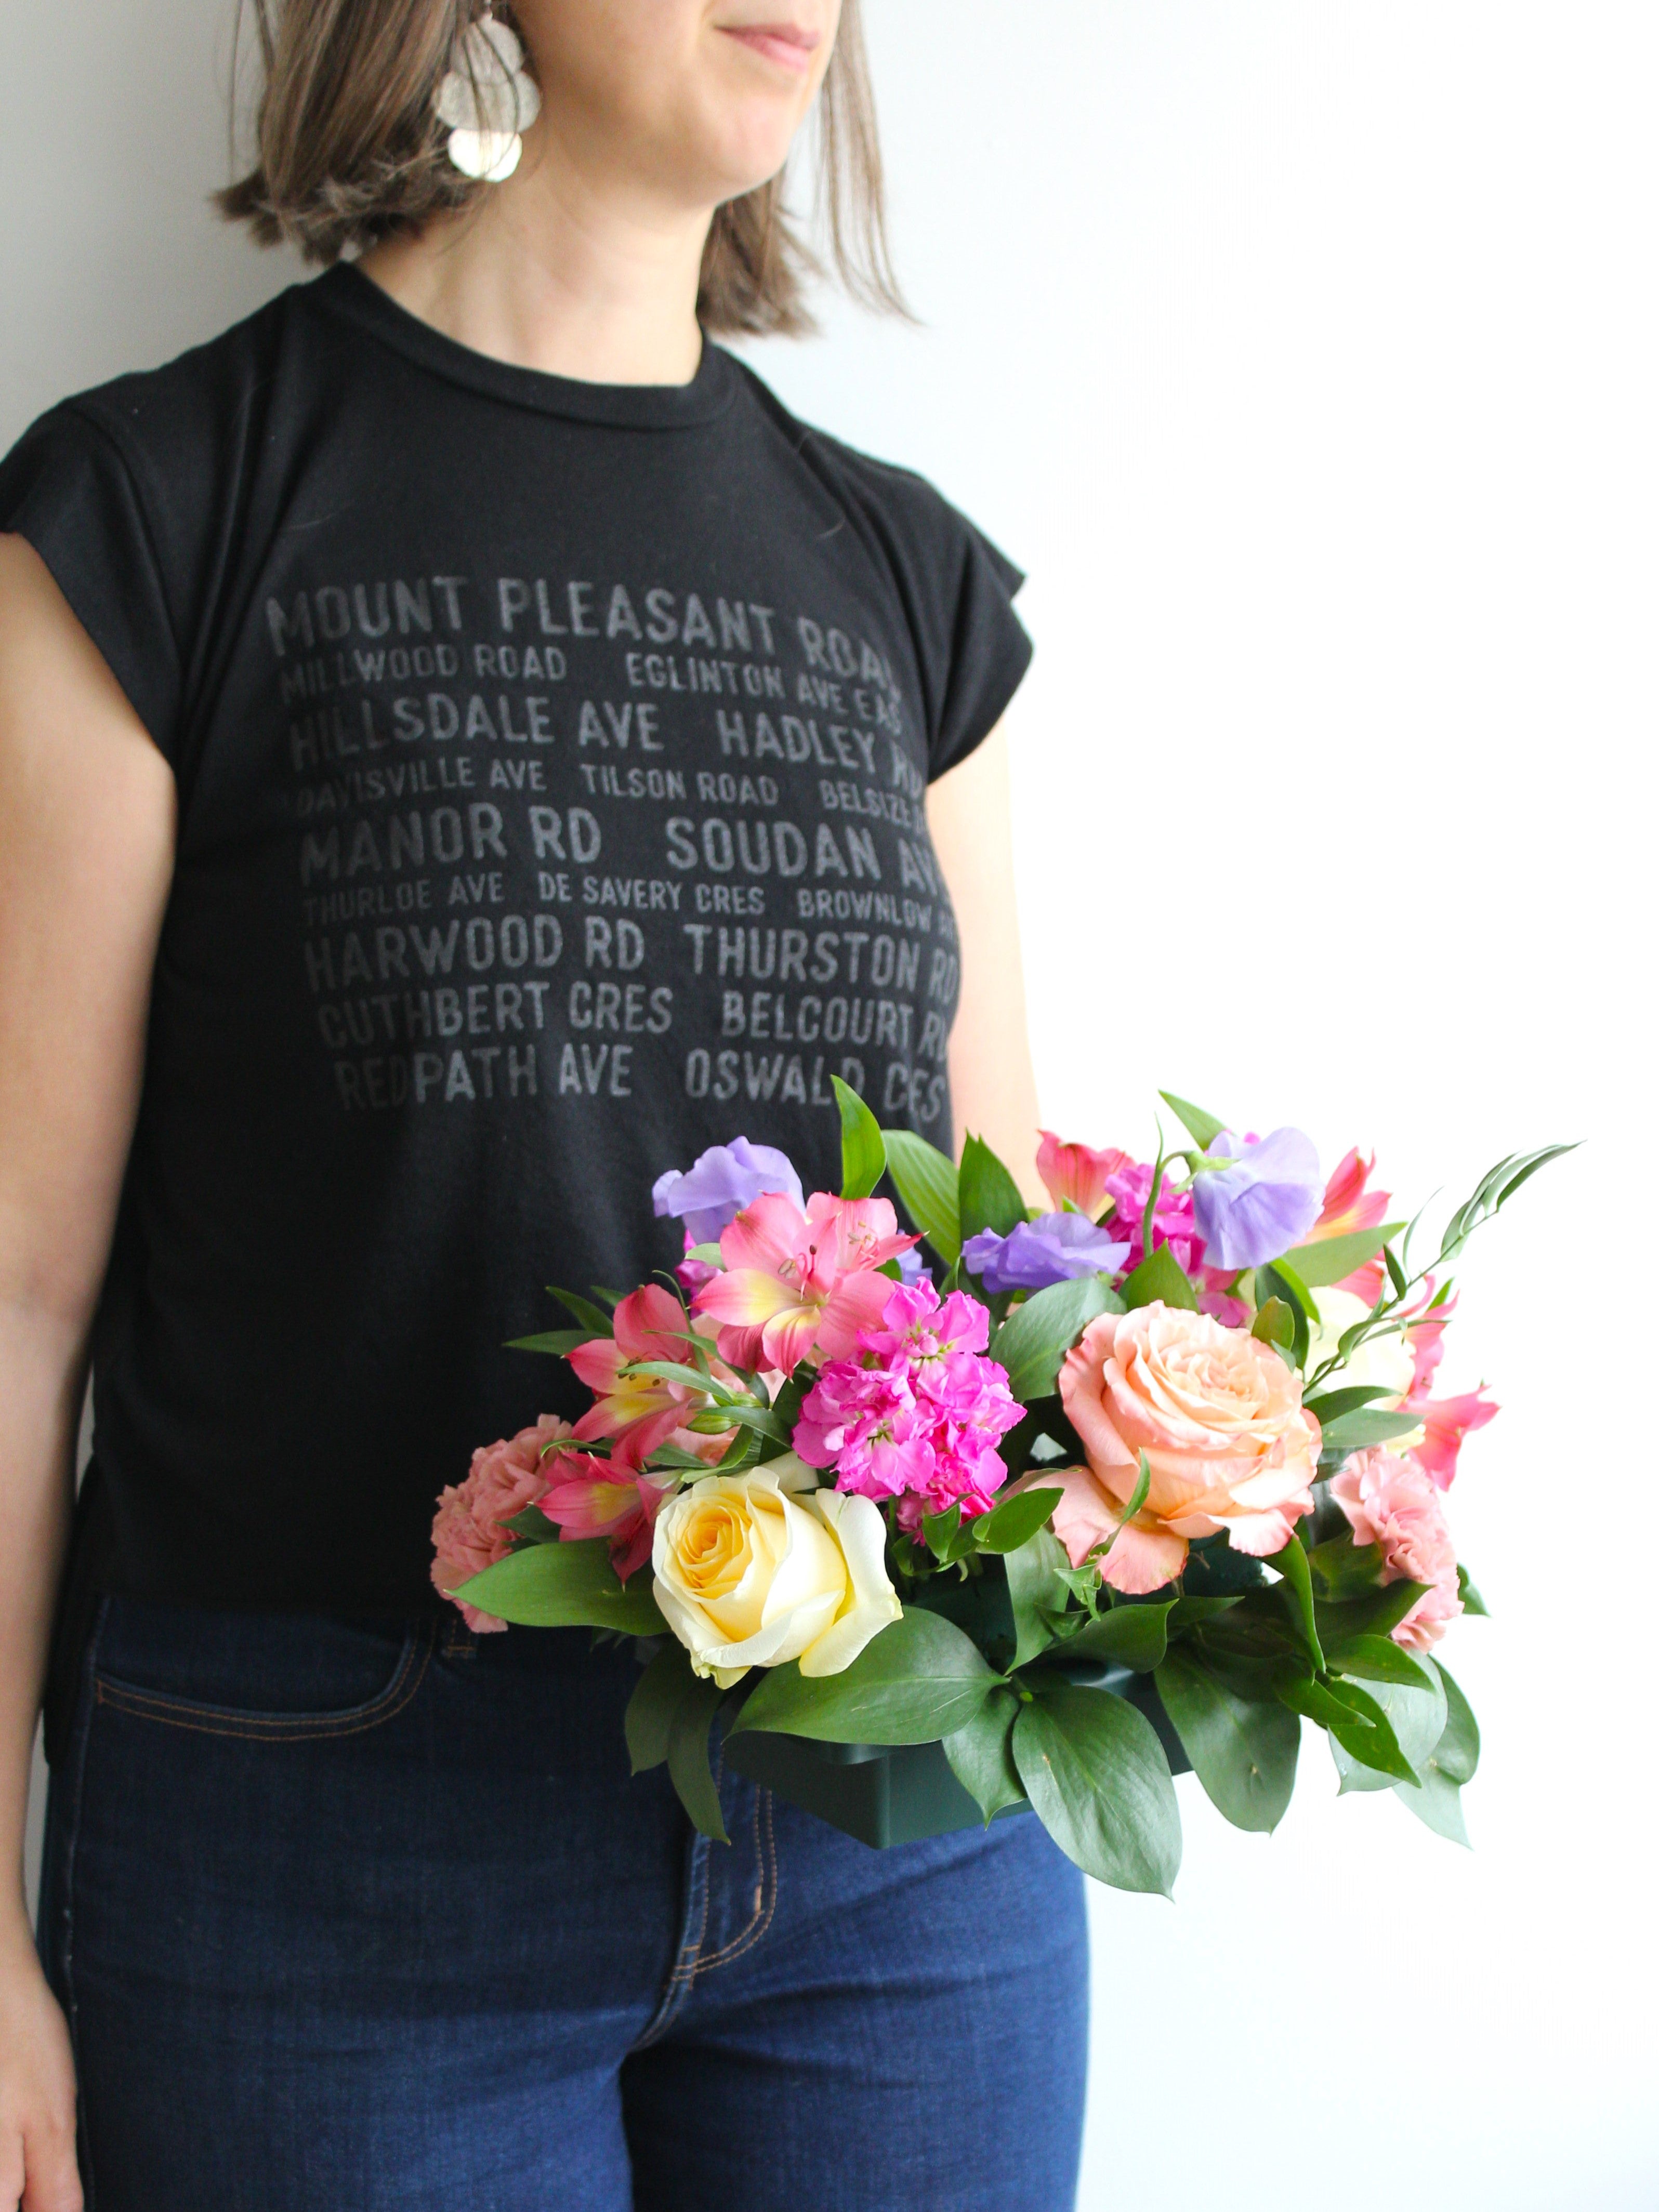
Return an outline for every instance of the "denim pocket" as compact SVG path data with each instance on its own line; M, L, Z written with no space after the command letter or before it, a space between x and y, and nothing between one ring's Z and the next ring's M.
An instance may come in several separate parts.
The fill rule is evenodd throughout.
M106 1601L96 1633L93 1658L93 1694L95 1705L179 1729L249 1741L288 1741L353 1735L380 1726L408 1707L420 1686L431 1658L437 1628L432 1622L396 1623L326 1616L207 1612L114 1597Z

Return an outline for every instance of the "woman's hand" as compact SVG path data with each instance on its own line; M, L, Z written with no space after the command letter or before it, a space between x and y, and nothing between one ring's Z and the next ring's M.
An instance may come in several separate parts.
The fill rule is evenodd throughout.
M0 2208L8 2212L81 2212L83 2201L76 2160L75 2073L67 2024L43 1974L26 1925L19 1921L0 1940Z

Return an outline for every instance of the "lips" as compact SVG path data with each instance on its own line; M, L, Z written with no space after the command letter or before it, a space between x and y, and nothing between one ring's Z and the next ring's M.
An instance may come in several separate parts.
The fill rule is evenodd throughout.
M723 33L775 65L799 76L806 73L820 40L819 33L784 21L770 23L718 26Z

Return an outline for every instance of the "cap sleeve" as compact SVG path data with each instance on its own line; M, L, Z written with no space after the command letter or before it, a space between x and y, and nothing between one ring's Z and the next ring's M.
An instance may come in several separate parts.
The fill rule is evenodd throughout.
M967 757L995 726L1023 678L1032 658L1032 643L1012 603L1024 580L1024 573L966 519L946 506L954 542L936 570L942 590L922 648L938 657L928 686L939 706L929 735L929 778L933 781Z
M0 531L21 536L39 555L162 753L173 759L182 691L180 656L150 529L129 465L109 430L70 403L41 417L0 464Z
M1012 604L1024 580L1024 572L922 476L855 452L818 434L811 444L836 468L843 495L866 526L898 591L912 639L922 695L928 778L934 781L968 757L996 725L1027 671L1033 646Z

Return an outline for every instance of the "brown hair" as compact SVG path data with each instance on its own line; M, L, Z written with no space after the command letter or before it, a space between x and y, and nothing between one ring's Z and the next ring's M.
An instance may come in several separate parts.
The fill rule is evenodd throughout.
M226 217L248 222L260 244L293 243L309 261L328 264L396 233L416 230L434 214L459 209L490 188L465 178L450 162L433 101L461 31L480 11L478 0L252 0L264 70L257 111L257 167L216 198ZM840 29L823 88L818 123L819 193L834 271L854 297L877 309L906 313L890 265L885 229L881 159L858 0L843 0ZM781 175L717 208L704 252L697 307L699 320L714 333L799 334L814 328L805 289L823 264L785 206Z

